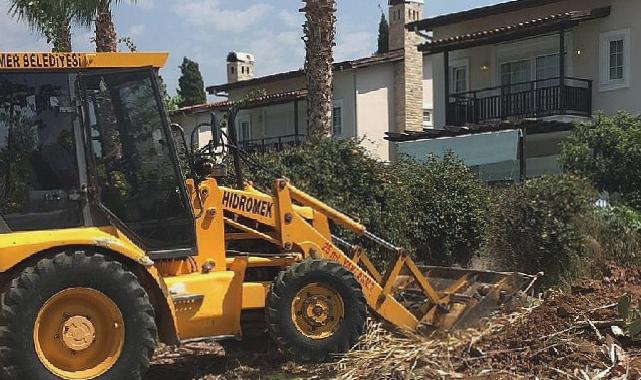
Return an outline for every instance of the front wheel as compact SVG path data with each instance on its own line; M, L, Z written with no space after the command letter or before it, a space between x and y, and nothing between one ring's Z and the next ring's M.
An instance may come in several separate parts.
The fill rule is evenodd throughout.
M323 260L309 260L295 265L280 273L274 282L267 304L267 321L271 336L286 354L304 362L321 362L327 360L331 354L341 354L353 347L364 332L367 316L367 305L359 284L350 272L337 263Z
M42 259L35 265L28 267L14 279L2 296L0 316L0 379L74 380L79 379L99 379L104 380L141 379L154 352L157 332L154 320L154 312L147 295L134 274L128 271L119 263L99 254L90 252L60 253L52 259Z

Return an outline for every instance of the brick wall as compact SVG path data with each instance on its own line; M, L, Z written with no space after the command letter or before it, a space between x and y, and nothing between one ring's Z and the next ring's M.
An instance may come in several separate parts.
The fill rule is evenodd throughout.
M419 131L423 129L422 123L423 111L423 58L422 53L418 51L418 46L421 42L421 37L405 28L405 24L422 18L422 2L410 0L406 1L396 1L390 2L390 49L405 49L405 60L395 64L395 107L396 111L395 124L392 129L396 132L411 131Z

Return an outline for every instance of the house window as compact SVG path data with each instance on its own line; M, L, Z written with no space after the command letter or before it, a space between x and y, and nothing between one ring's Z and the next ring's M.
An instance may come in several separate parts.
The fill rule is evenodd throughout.
M333 107L332 114L332 131L334 136L341 136L343 133L343 121L342 106L340 102L336 102Z
M613 81L620 80L624 79L623 71L624 73L624 39L610 41L609 52L610 53L609 60L609 80Z
M630 84L631 68L630 55L630 29L610 32L601 34L600 41L601 90L605 91L628 87Z
M536 80L542 80L554 78L558 78L560 76L559 55L557 54L548 55L540 56L536 58Z
M239 121L238 128L238 140L241 142L245 142L250 140L251 138L251 124L249 119L244 119Z
M423 126L426 127L432 127L433 125L433 113L432 109L424 109L423 112Z
M454 94L463 93L468 91L467 74L468 70L466 65L450 67L450 91Z
M559 55L557 54L538 56L535 63L536 72L537 88L544 88L554 86L559 83L560 72Z
M509 86L503 89L503 91L508 92L516 92L525 91L529 86L523 82L529 82L532 76L531 69L531 64L530 60L524 60L515 62L505 63L501 65L501 82L502 86Z

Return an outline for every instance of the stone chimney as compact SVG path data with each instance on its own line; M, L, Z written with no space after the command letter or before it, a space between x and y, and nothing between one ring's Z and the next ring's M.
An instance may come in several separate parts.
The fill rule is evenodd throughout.
M424 0L389 0L389 18L390 22L389 45L390 50L404 49L404 60L395 64L395 132L414 131L423 131L423 55L418 50L418 45L422 42L422 38L415 32L407 29L406 24L422 19L423 13Z
M227 57L227 73L228 83L232 83L246 80L253 79L255 74L255 63L254 56L251 54L239 52L230 52Z

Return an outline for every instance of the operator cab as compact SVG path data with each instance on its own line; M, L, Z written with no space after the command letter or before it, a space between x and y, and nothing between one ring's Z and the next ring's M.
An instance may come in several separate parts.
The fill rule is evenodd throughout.
M0 233L114 225L147 250L151 257L181 257L195 254L194 218L159 88L157 71L166 61L166 54L148 53L120 53L108 55L74 53L75 61L61 54L40 54L34 59L31 54L11 53L12 65L7 67L6 55L0 54L0 90ZM40 66L34 67L31 62L41 62Z

